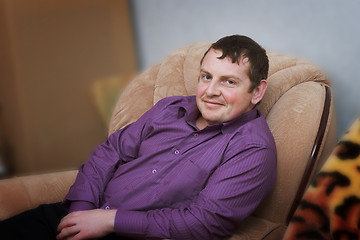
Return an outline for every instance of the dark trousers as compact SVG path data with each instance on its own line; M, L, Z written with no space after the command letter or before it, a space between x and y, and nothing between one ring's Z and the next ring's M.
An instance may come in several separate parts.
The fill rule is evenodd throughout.
M62 207L60 203L54 203L56 204L42 205L37 208L27 211L16 216L0 222L0 239L3 240L55 240L58 233L57 231L57 227L61 220L68 212ZM130 240L130 238L116 236L114 235L110 235L101 239L104 240L108 240L112 239L123 240Z
M57 227L63 217L67 214L66 210L62 207L60 203L55 203L57 204L44 205L32 210L27 211L16 216L0 222L0 238L4 240L30 240L34 239L45 240L50 240L56 239L57 231Z

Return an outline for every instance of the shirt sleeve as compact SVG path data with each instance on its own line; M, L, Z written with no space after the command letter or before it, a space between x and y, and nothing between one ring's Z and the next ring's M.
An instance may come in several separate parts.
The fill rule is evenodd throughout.
M185 239L219 239L232 234L241 222L252 213L263 199L272 189L274 185L276 176L276 153L270 149L258 147L252 147L245 152L238 153L217 168L210 178L206 186L187 208L173 209L167 208L142 212L118 210L115 219L115 232L120 235L124 235L142 238L158 238Z
M166 106L166 102L162 101L148 111L135 122L114 133L102 144L97 147L87 162L81 166L74 184L71 187L63 202L63 206L68 208L69 212L99 208L103 193L106 186L116 169L123 164L137 158L139 146L146 133L146 126L151 120L152 116L156 116L156 113Z

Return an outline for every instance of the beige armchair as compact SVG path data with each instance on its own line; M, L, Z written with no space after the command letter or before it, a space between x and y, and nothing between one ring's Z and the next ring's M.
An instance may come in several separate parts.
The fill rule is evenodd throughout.
M230 239L281 239L288 223L310 179L326 159L336 142L334 108L330 82L325 74L315 65L307 61L297 58L274 53L268 52L270 63L268 83L268 89L259 107L266 117L276 142L278 154L278 176L276 186L272 193L244 223ZM199 61L210 43L197 43L174 52L161 63L153 66L132 80L120 97L115 107L109 128L109 134L134 121L161 98L174 95L190 95L195 94L199 70ZM61 201L74 181L77 170L72 171L13 178L0 181L0 219L5 219L28 209L36 207L40 204Z

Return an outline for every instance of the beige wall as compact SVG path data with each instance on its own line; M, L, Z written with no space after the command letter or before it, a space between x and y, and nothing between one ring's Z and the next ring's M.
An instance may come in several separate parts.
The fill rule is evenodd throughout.
M106 139L107 131L95 107L91 89L93 83L100 79L131 74L137 72L128 2L124 0L52 0L0 0L0 113L0 131L3 152L7 153L7 169L19 174L76 168L87 159L94 147Z

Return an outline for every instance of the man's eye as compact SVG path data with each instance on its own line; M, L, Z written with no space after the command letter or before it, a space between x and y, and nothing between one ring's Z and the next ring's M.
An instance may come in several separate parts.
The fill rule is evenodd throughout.
M235 82L231 80L227 80L226 83L229 85L234 85L235 83Z
M204 75L203 78L205 80L211 80L211 76L209 75Z

